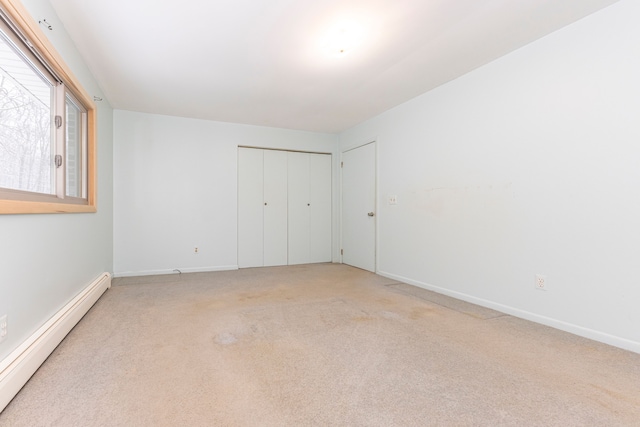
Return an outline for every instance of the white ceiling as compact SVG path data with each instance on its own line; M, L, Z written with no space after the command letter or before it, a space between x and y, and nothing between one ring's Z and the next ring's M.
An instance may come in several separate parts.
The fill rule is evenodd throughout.
M352 126L476 68L616 1L612 0L182 0L50 0L55 9L113 107L119 109L257 125L335 133ZM328 52L320 46L328 31L353 25L360 37L360 44L344 56Z

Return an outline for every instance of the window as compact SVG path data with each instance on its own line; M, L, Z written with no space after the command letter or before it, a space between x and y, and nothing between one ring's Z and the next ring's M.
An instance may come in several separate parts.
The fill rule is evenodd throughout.
M11 0L0 0L0 213L30 213L95 212L95 106L35 24L23 17L30 17L20 4Z

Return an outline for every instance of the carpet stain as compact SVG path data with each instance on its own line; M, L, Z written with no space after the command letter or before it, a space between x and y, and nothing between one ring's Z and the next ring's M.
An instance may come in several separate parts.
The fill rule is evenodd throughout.
M380 313L383 318L394 320L404 320L402 316L397 313L388 311L381 311Z
M218 335L214 339L216 343L223 345L228 345L236 343L238 339L235 335L231 333L226 332Z
M351 320L355 322L369 322L373 320L374 320L374 318L370 316L356 316L351 318Z
M377 298L376 301L382 304L387 305L393 305L394 303L391 299L387 298Z
M637 396L629 396L623 393L611 390L605 387L596 385L591 383L590 386L596 389L615 400L623 400L636 405L640 406L640 396L636 395ZM603 406L608 407L608 404ZM603 402L598 402L601 403Z
M238 294L237 299L240 302L256 300L261 300L271 301L294 300L296 295L295 290L293 290L281 287L277 287L275 288L264 291L252 292L244 292Z
M437 315L438 314L436 310L430 307L416 307L412 308L409 315L409 319L414 320L416 320Z
M210 312L220 310L229 305L228 301L224 301L223 299L219 298L209 298L204 300L196 301L189 305L189 309L194 315L198 315L203 312Z

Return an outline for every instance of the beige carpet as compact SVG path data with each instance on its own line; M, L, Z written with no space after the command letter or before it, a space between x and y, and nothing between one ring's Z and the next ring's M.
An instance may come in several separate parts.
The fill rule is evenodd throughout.
M344 265L323 264L220 272L119 279L70 334L0 416L1 426L485 426L640 426L640 355L608 346L390 280Z

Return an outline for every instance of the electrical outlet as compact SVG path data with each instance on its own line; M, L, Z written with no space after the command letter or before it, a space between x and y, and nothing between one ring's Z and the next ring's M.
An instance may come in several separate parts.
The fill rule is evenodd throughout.
M537 274L535 276L535 280L534 285L536 289L546 291L547 289L547 279L545 275Z
M7 315L3 315L0 319L0 342L4 340L8 333L8 328Z
M197 254L199 251L198 247L195 247L194 249L194 253Z
M395 195L390 195L388 198L388 204L391 205L396 205L397 203L397 196Z

